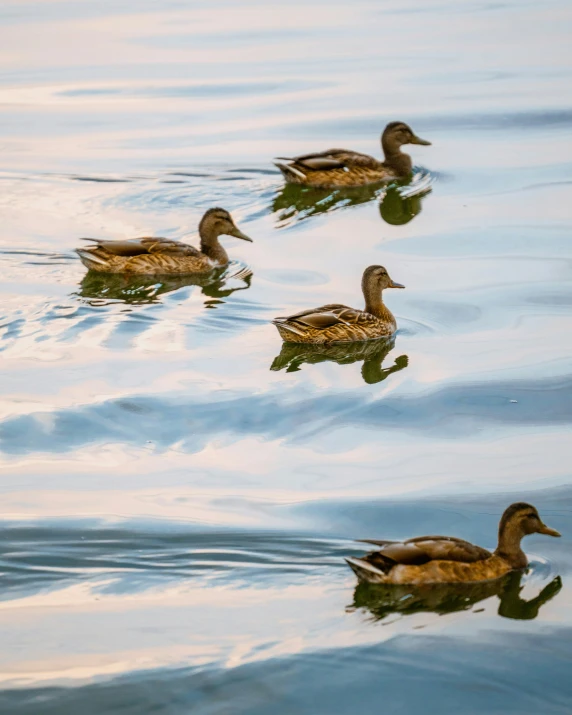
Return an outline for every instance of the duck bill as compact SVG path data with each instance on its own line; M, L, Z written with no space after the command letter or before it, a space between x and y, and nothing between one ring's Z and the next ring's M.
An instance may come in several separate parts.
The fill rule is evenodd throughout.
M390 288L394 288L403 289L406 287L404 285L396 282L392 280L388 287Z
M539 529L539 533L546 535L548 535L554 537L561 537L561 534L556 530L549 527L544 524L541 525L543 526Z
M411 139L409 143L419 145L428 146L432 145L430 144L432 143L419 137L414 135Z
M241 231L236 227L235 227L227 233L229 235L249 242L253 242L253 239L252 239Z

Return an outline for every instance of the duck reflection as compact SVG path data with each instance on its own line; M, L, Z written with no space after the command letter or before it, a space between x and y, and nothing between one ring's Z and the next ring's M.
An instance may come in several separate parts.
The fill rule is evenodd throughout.
M523 571L514 571L498 580L469 583L443 584L429 584L418 586L372 584L365 582L359 583L354 592L354 600L348 610L364 609L370 612L375 620L381 620L394 613L406 615L422 612L433 612L440 615L471 609L476 603L495 596L499 598L498 614L506 618L528 620L536 618L541 607L557 595L563 586L560 576L555 577L550 583L545 586L535 598L528 600L521 598Z
M422 211L422 199L430 193L430 190L410 195L404 194L399 186L390 186L381 199L379 206L380 215L385 222L392 225L403 225L409 222Z
M275 195L272 205L272 210L277 216L278 220L283 226L334 210L369 202L384 193L384 183L371 184L361 187L341 189L306 187L299 184L287 184Z
M426 177L415 176L407 181L393 182L389 185L382 183L372 184L361 187L341 189L322 189L293 184L287 184L276 194L272 203L272 209L281 225L288 225L321 214L348 207L366 203L375 199L379 199L379 209L381 217L386 223L393 225L404 225L421 212L423 199L431 192L431 181Z
M280 354L275 358L270 368L273 372L284 369L288 372L299 371L304 363L311 364L316 364L324 362L334 362L341 365L363 362L361 372L364 383L373 384L383 381L390 375L403 369L408 366L408 357L404 355L398 356L391 367L384 368L382 364L387 355L393 349L395 341L391 338L353 343L340 343L328 345L293 343L283 343Z
M89 271L82 280L77 295L88 300L93 305L100 305L120 301L130 304L145 304L160 303L159 296L187 287L199 286L203 294L210 299L205 303L211 308L236 291L249 289L253 273L245 267L234 270L225 267L204 275L155 276L141 275L108 274Z

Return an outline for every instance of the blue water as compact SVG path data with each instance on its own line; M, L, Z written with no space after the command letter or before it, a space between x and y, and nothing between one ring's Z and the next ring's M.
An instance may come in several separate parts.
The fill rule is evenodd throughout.
M0 712L10 714L366 715L381 709L386 713L555 715L572 712L571 510L572 416L572 99L571 9L566 2L443 2L428 0L284 3L6 0L0 8L0 211L0 392ZM527 537L530 570L497 590L435 591L413 602L357 586L343 557L363 553L361 538L401 538L428 533L454 534L492 548L501 511L516 500L529 500L564 538ZM232 263L206 280L87 276L74 251L83 236L118 238L153 234L197 242L197 224L206 207L226 207L254 243L225 239ZM271 158L341 145L378 155L381 128L395 119L407 121L432 147L410 147L416 168L411 183L344 193L286 187ZM400 329L390 345L314 350L283 347L271 318L331 301L361 306L360 279L364 266L381 262L406 289L386 296Z

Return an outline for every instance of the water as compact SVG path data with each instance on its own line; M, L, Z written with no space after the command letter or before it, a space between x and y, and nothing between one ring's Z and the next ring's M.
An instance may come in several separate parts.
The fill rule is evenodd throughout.
M1 8L1 357L0 712L10 714L263 714L475 713L566 714L572 709L571 513L572 307L572 136L570 8L566 2L441 2L430 0L283 3L5 0ZM491 548L500 514L511 501L529 499L564 538L527 537L530 571L496 587L392 597L357 585L342 557L364 552L356 539L450 532ZM154 234L195 241L198 220L207 207L223 205L255 243L224 239L234 262L209 280L106 279L86 275L73 250L83 235L113 238ZM271 157L342 145L378 155L380 129L393 119L405 120L433 146L411 148L417 169L411 185L342 193L285 189ZM270 318L332 300L360 306L360 273L370 263L381 263L408 289L387 296L400 328L393 344L323 351L283 349Z

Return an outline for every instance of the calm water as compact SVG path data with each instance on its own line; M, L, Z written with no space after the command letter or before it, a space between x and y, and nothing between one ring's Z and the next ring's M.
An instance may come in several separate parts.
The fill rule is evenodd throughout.
M571 554L572 292L572 13L568 2L321 1L249 3L189 0L4 0L0 9L1 289L0 712L9 714L246 715L492 714L549 715L572 711L572 558ZM525 543L533 567L496 591L434 592L413 602L357 586L342 557L364 551L353 539L449 532L494 547L498 516L511 501L529 499L564 538L529 537ZM225 239L234 263L209 281L107 280L87 275L73 251L81 236L118 237L154 234L194 241L201 212L214 204L228 208L255 243ZM394 118L407 121L434 146L411 148L417 168L410 186L345 194L285 190L271 157L339 145L378 154L381 127ZM387 295L400 325L394 344L363 349L283 351L271 317L333 300L360 306L360 272L370 263L383 263L407 289Z

